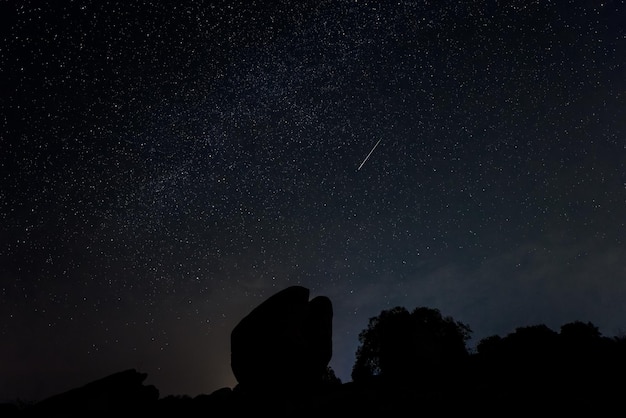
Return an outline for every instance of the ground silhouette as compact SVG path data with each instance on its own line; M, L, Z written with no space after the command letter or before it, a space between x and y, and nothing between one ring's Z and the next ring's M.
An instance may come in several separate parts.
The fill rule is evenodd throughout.
M396 307L370 319L369 327L360 334L352 381L342 383L328 365L331 354L332 306L329 299L321 297L308 301L308 288L292 287L279 292L250 313L233 331L233 364L235 375L244 382L191 398L185 395L160 397L157 387L142 384L147 376L132 369L119 372L77 388L28 405L0 404L0 417L109 417L119 415L178 417L230 417L266 415L278 417L363 416L446 415L476 413L489 416L556 413L560 415L572 413L600 416L621 410L626 386L626 339L622 337L604 337L592 323L579 321L564 324L557 332L542 324L521 326L503 337L495 335L481 340L473 353L465 345L471 333L470 327L442 314L435 308L419 307L410 312L405 307ZM250 350L256 341L259 351Z

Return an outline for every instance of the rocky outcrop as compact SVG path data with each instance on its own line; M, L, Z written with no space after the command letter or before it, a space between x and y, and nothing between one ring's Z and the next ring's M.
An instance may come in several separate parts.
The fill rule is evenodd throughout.
M32 412L42 416L100 416L141 411L151 407L159 398L159 392L157 388L151 385L145 386L143 382L148 374L136 372L133 368L104 377L83 386L47 398L35 404L32 408Z
M333 311L330 299L324 296L319 296L309 301L309 289L299 286L291 286L273 295L254 309L238 323L231 333L231 367L240 387L256 390L266 390L310 387L321 382L325 374L332 355L332 323Z

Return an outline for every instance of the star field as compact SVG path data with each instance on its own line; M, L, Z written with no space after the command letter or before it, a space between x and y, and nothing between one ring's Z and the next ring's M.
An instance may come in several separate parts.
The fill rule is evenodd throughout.
M626 323L626 270L626 117L626 11L623 1L467 1L402 1L386 4L368 1L184 1L173 4L144 1L82 1L56 2L34 1L7 2L0 6L3 26L0 59L2 98L0 226L0 399L40 399L125 368L138 368L164 394L203 394L236 383L229 367L229 331L254 307L285 286L300 284L334 302L332 369L343 382L349 381L358 339L369 318L395 306L436 308L471 327L475 341L525 325L544 324L556 328L572 320L592 321L604 335L622 334Z

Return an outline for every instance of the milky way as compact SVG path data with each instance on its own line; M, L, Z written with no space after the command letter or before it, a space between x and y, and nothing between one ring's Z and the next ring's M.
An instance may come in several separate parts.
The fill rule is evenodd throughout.
M474 343L487 336L512 332L517 326L545 324L556 329L573 320L592 321L604 335L621 334L626 324L625 218L626 208L626 11L623 1L588 2L404 1L387 4L365 1L241 2L80 1L62 3L34 1L6 2L0 7L3 23L0 69L2 73L0 308L0 399L39 399L126 368L138 368L162 393L196 395L236 384L229 365L229 332L245 314L278 290L297 283L334 302L332 369L344 381L349 381L359 334L370 317L395 306L436 308L471 327Z

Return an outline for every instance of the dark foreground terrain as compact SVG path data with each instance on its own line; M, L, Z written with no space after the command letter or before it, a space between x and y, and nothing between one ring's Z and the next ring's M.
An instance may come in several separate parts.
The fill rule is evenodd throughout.
M289 417L350 416L446 416L459 413L477 413L489 416L508 416L521 413L581 413L603 416L622 409L626 396L624 376L613 374L611 370L571 370L567 373L555 374L548 368L538 370L530 364L516 369L490 370L489 375L470 368L462 370L463 377L451 380L437 378L399 383L377 378L365 382L329 383L313 388L296 388L288 386L262 391L247 391L240 387L219 389L213 393L194 397L182 396L159 397L158 388L142 384L147 376L132 370L123 371L72 390L29 405L11 404L0 405L0 416L4 418L19 417L113 417L117 416L218 417L256 416Z
M622 413L626 399L626 337L604 337L593 324L576 321L562 326L558 333L544 325L520 327L504 337L494 336L482 340L471 354L464 345L470 331L469 327L441 314L438 310L422 307L409 311L401 307L381 312L359 336L361 345L357 351L351 382L342 383L327 365L332 355L332 306L328 298L318 296L310 301L308 289L294 286L279 292L259 305L234 328L231 341L231 365L238 384L194 397L184 396L161 396L157 387L143 384L148 375L131 369L115 373L71 390L31 404L0 404L0 418L27 417L254 417L258 416L289 417L449 416L460 414L479 414L483 416L556 415L582 414L599 417Z

